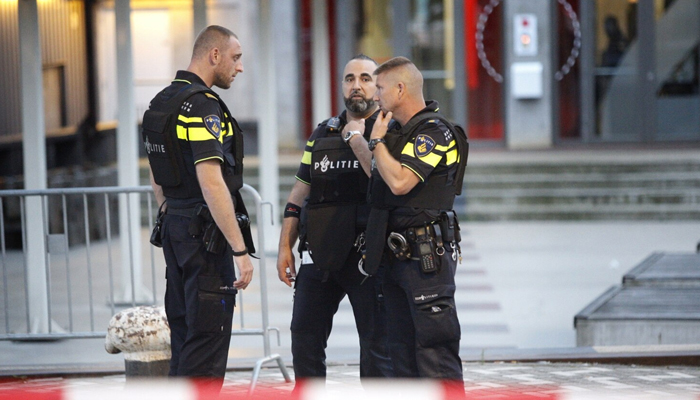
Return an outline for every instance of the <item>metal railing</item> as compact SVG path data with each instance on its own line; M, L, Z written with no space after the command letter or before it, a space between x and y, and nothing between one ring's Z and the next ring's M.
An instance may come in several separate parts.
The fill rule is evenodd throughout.
M109 319L121 305L158 304L155 253L150 247L151 292L149 298L137 298L138 290L127 290L131 295L129 299L116 293L118 286L134 288L144 278L135 276L135 266L130 262L128 282L116 282L117 258L123 258L114 249L117 241L126 240L131 243L141 238L131 238L132 229L127 229L126 235L120 235L115 220L119 218L118 207L119 197L134 194L139 195L139 203L143 200L147 217L146 230L152 227L155 203L149 186L131 188L106 187L0 191L0 244L2 271L4 332L0 334L0 340L25 340L38 339L104 337ZM44 265L34 266L29 264L28 243L42 239L45 248ZM30 302L38 290L46 290L44 316L31 315ZM45 286L41 288L31 287L29 272L31 268L44 270ZM41 220L42 232L39 238L29 234L27 220L38 213ZM43 330L31 327L37 324L37 319L46 319ZM95 292L108 295L102 303L95 299ZM29 209L27 203L39 199L38 209ZM142 221L128 221L129 226L143 226ZM127 201L127 215L131 215L132 201ZM101 321L105 330L96 329ZM20 309L24 315L18 319Z
M120 308L139 305L158 305L163 297L165 264L162 256L156 258L156 250L148 241L157 208L150 186L130 187L113 187L73 188L37 190L0 190L0 278L2 282L0 340L43 340L48 339L105 337L109 320ZM257 362L251 392L262 364L276 360L285 378L290 380L279 355L270 354L269 331L276 331L279 340L279 330L269 326L264 245L264 226L257 223L260 275L261 328L246 329L242 294L239 290L236 325L231 335L260 335L263 339L264 357ZM241 191L246 200L253 199L256 213L250 217L259 221L264 203L256 190L245 184ZM43 257L30 253L28 244L35 240L46 251ZM33 231L28 220L33 219L41 221L41 228ZM141 243L149 249L142 251ZM135 257L131 252L141 253ZM142 269L141 264L149 266Z

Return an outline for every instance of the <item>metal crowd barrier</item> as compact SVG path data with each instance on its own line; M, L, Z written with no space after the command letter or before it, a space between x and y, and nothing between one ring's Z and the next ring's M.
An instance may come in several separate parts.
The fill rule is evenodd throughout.
M109 320L116 312L118 307L159 304L164 294L164 261L155 257L156 250L148 241L157 209L150 186L128 187L67 188L39 190L0 190L0 275L2 291L0 313L0 340L36 340L105 337ZM254 335L262 337L264 356L256 364L251 387L253 391L262 365L276 360L286 380L290 380L280 356L270 352L270 331L276 331L279 343L279 329L269 326L268 309L264 226L258 222L259 271L262 321L260 330L246 328L242 294L239 290L236 328L231 335ZM240 190L245 199L253 198L256 213L250 218L259 222L264 203L256 190L247 184ZM39 240L43 240L44 256L30 253L38 232L28 233L31 219L38 220L36 213L40 214L41 227ZM140 253L141 257L121 254L114 250L118 241L122 248ZM130 217L121 220L119 235L115 221L124 213ZM30 262L34 272L43 277L38 281L30 277ZM150 266L143 272L139 264L144 261ZM149 247L147 251L141 251L142 245ZM121 280L116 279L117 272L121 273ZM150 285L145 285L144 280L150 280ZM142 237L133 237L135 232Z

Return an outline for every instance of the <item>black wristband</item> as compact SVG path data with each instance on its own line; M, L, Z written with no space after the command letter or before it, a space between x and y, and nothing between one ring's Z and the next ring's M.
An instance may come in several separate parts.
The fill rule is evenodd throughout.
M236 251L232 249L232 255L235 257L242 256L248 254L248 250L247 247L243 249L245 250L239 251L241 252L236 252Z
M283 213L284 218L292 217L295 218L300 218L301 207L295 204L291 203L287 203L285 207L284 214Z

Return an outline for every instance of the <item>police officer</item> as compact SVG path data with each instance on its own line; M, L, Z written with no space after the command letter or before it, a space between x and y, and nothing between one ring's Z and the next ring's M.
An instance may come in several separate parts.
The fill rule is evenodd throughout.
M165 211L159 231L154 232L154 241L163 247L167 270L165 307L171 332L172 355L169 375L208 378L215 387L221 387L228 357L233 311L237 290L246 288L252 279L253 267L247 251L253 251L249 231L240 229L235 212L246 213L238 191L242 186L242 166L243 150L242 133L223 101L210 89L212 85L228 89L238 73L243 72L241 45L236 35L228 29L213 25L204 29L196 39L190 64L186 71L178 71L174 81L153 99L143 118L143 140L150 159L151 181L157 200ZM236 279L233 260L240 270L240 278Z
M365 275L360 263L369 208L366 202L366 196L371 157L366 140L376 118L378 107L373 99L376 89L372 73L378 65L370 57L359 55L347 62L344 70L342 88L346 109L337 117L324 121L314 130L307 144L285 211L279 245L278 272L280 280L291 287L293 281L295 290L291 328L294 372L297 378L326 377L325 352L334 317L340 302L347 294L352 306L360 341L360 377L392 376L391 365L386 353L386 340L377 278ZM298 237L300 238L301 266L297 275L293 250Z
M397 376L438 378L462 382L462 366L459 354L460 328L454 301L455 284L454 277L459 251L458 223L452 208L455 195L460 191L467 154L466 135L439 114L437 101L425 102L422 93L423 79L415 64L403 57L396 57L382 64L375 72L377 92L375 97L381 110L373 127L368 145L374 156L370 193L371 212L367 235L366 267L368 273L373 273L381 261L386 265L383 288L390 336L389 351ZM390 129L387 124L392 117L402 125L400 129Z

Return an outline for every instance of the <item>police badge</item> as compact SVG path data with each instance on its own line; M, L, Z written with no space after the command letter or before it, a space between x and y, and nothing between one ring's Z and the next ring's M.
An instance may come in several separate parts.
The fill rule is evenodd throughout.
M219 116L215 115L209 115L203 119L206 128L215 138L219 139L221 132L221 122Z
M416 137L414 145L414 151L417 157L423 157L431 153L434 148L435 148L436 144L435 140L429 136L421 134Z

